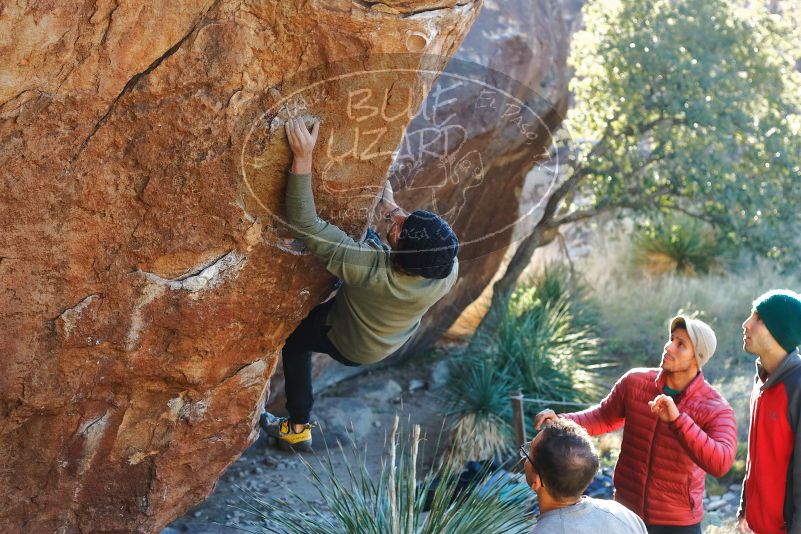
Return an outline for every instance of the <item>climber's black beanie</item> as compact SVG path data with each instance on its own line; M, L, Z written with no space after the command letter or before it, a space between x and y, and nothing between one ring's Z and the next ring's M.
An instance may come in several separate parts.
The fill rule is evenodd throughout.
M395 254L395 261L407 273L431 279L442 279L447 277L451 272L459 246L458 239L449 225L440 217L430 212L422 210L416 210L409 215L403 225Z

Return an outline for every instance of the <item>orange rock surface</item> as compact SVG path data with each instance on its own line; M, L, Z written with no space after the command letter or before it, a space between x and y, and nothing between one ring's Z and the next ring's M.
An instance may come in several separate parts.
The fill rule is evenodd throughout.
M281 126L288 115L299 114L323 120L322 139L314 169L319 212L356 235L362 232L404 130L438 72L457 49L479 11L481 1L388 1L312 0L307 2L204 0L152 3L100 0L96 2L22 2L0 6L0 281L0 532L156 532L209 493L220 474L256 438L256 420L284 338L331 288L332 280L319 261L297 248L282 224L283 175L289 157Z

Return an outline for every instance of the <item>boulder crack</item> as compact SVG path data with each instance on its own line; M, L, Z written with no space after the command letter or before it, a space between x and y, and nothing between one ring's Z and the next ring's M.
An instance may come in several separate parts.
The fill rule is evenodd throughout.
M138 271L149 280L159 285L168 287L174 290L185 290L191 292L196 292L215 287L224 280L236 274L244 264L246 258L235 251L230 251L220 256L212 259L197 266L187 273L177 278L169 279L147 271Z
M131 77L117 96L112 101L107 110L95 124L92 130L79 147L67 166L68 171L73 164L85 149L88 144L95 135L105 123L113 112L121 98L134 89L141 79L145 77L162 64L167 59L180 49L184 43L197 29L200 24L206 16L219 1L217 0L205 11L199 16L197 21L193 24L187 33L183 36L173 45L151 63L147 68Z
M50 321L54 321L61 318L67 323L69 323L77 318L89 304L97 298L102 298L102 295L95 293L87 296L82 299L75 305L68 307L63 310L54 318Z
M450 6L429 7L420 9L403 9L390 6L384 2L365 0L353 0L351 1L365 9L386 14L394 14L401 18L407 18L426 13L447 10L451 10L472 4L476 4L478 0L472 0L460 2Z

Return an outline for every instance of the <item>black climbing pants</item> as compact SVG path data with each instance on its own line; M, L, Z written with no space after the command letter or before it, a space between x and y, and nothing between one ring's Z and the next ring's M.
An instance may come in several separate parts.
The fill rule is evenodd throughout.
M314 400L312 382L312 352L325 353L335 360L347 366L356 366L361 365L345 358L336 348L327 336L327 332L332 327L325 325L326 317L335 300L332 299L314 308L311 312L289 336L282 350L282 358L285 381L286 408L289 414L289 418L292 423L304 424L309 422Z

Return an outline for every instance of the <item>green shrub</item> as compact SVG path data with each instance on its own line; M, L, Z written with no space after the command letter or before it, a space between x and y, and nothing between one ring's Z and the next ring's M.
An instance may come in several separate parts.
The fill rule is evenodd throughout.
M726 485L718 479L710 475L706 475L705 487L706 491L709 496L721 496L727 493L728 489Z
M736 456L733 464L730 470L724 476L717 479L718 483L728 490L729 485L741 483L745 476L745 472L747 457L748 444L746 440L738 441Z
M592 329L596 326L600 312L594 302L588 298L591 289L563 263L550 263L544 267L540 273L518 285L509 300L508 311L515 315L522 315L527 311L542 306L551 306L561 302L569 302L569 310L572 317L571 321L573 326Z
M689 275L705 274L719 269L722 265L723 250L718 244L714 230L693 219L677 216L649 222L641 226L633 235L634 253L634 263L650 271L658 273L673 272Z
M453 404L452 413L457 415L451 426L454 457L461 459L484 459L507 452L511 435L510 393L519 390L526 396L572 402L598 398L602 393L599 387L599 370L608 365L599 363L596 338L592 327L599 314L584 297L585 290L564 267L551 265L540 274L518 287L509 298L496 333L475 335L465 355L453 361L449 394ZM471 432L474 438L467 439Z
M747 441L740 441L737 445L737 450L734 462L730 470L723 477L717 478L707 474L706 481L706 487L708 495L724 495L729 491L729 487L734 484L740 484L745 476L745 469L747 457Z
M264 533L317 534L427 534L481 532L527 533L532 528L529 501L532 495L529 487L511 486L501 478L494 478L480 485L480 489L456 494L458 474L446 466L431 470L421 481L418 476L418 449L421 441L419 427L415 426L409 447L398 450L398 421L396 417L389 445L389 453L380 472L375 478L367 471L362 454L353 446L354 460L343 453L347 470L345 478L337 472L330 452L315 466L303 461L324 505L314 505L296 494L287 502L266 499L245 491L241 498L242 509L252 515L259 524L248 528L247 532ZM431 491L430 511L424 512L425 503Z
M528 307L516 311L514 298L509 312L503 317L493 346L495 363L510 376L514 386L528 396L542 397L564 401L586 401L596 392L595 372L600 366L597 362L597 340L589 329L576 327L571 312L570 302L564 297L550 303L535 301Z
M512 437L510 395L511 391L511 384L504 371L496 366L491 361L481 358L466 356L452 360L451 380L445 394L451 407L448 413L449 417L455 421L452 427L452 450L450 459L456 464L461 464L470 459L483 459L505 455L509 451Z

